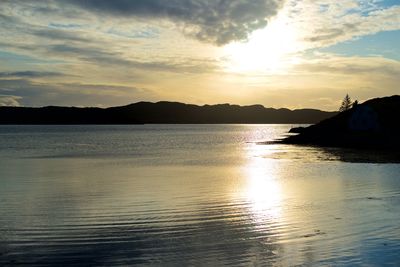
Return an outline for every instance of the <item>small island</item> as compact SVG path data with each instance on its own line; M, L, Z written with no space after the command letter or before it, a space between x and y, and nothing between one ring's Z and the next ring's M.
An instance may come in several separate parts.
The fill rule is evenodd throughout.
M307 145L326 147L381 149L388 149L392 150L400 148L400 126L399 122L400 114L400 95L394 95L394 96L372 99L360 104L357 103L347 110L341 112L335 116L322 121L314 125L304 128L296 128L290 132L299 134L287 137L277 142L286 144Z

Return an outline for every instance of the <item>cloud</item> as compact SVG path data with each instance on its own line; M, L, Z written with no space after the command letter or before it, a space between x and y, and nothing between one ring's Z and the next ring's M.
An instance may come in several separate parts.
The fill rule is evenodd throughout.
M156 99L152 91L148 89L131 86L127 86L108 84L95 84L68 82L50 83L35 82L31 80L20 78L22 79L0 79L0 105L15 106L40 106L53 105L76 106L104 106L121 105L142 100L152 100Z
M3 106L20 106L20 102L19 102L22 98L23 97L11 95L0 95L0 107Z
M238 41L245 40L252 31L263 28L267 25L268 19L277 14L283 4L284 0L253 0L249 1L237 0L187 0L183 1L179 0L136 0L132 1L120 0L88 0L84 1L78 0L66 0L64 3L78 6L100 16L104 14L117 17L122 16L124 17L154 19L166 19L181 25L184 33L199 40L219 45L223 45L233 41Z
M387 7L379 5L380 1L369 1L347 0L340 1L332 0L325 0L317 2L312 0L307 0L300 2L296 0L290 0L289 13L291 18L290 23L296 25L298 32L300 32L302 40L306 43L305 48L311 48L326 47L363 36L370 35L383 31L400 30L400 6L398 5Z
M373 57L362 57L356 56L348 57L340 56L333 54L319 54L318 58L311 59L306 62L295 67L294 71L298 73L312 73L316 74L325 73L331 75L344 75L353 76L362 75L371 76L372 73L374 77L380 76L378 77L384 76L398 79L400 71L400 61L385 58L377 56Z
M57 77L64 76L64 74L62 73L54 72L50 72L30 71L20 71L18 72L0 72L0 79L3 78L34 78L53 77Z
M140 59L129 57L120 52L116 52L87 44L69 44L44 44L39 47L32 47L26 44L18 45L14 45L14 49L18 49L27 53L34 51L51 58L58 58L67 61L71 60L83 63L88 63L100 66L110 66L122 68L129 68L130 71L134 70L139 71L152 71L178 73L204 73L211 72L217 69L216 61L203 59L188 58ZM0 72L0 77L21 76L42 77L47 76L49 77L62 76L62 73L50 72L42 72L28 71L26 72ZM8 45L0 42L0 47Z
M364 99L375 96L398 93L400 67L398 61L371 56L357 57L317 54L317 49L382 31L400 29L400 5L383 6L381 1L336 0L285 0L258 0L81 0L0 0L0 56L3 64L0 69L0 93L3 102L32 106L53 105L118 105L141 100L164 99L203 103L229 101L239 103L255 103L265 93L262 103L268 105L297 107L297 105L323 108L336 103L349 89L351 94ZM226 68L229 57L225 57L227 47L219 47L211 44L222 45L232 41L245 40L251 32L265 26L270 21L269 26L250 37L254 41L262 41L254 47L244 43L231 45L243 45L244 50L235 51L239 58L248 59L247 52L253 56L248 61L252 66L264 61L266 66L274 64L275 56L282 52L282 60L275 61L290 65L277 75L273 72L257 73L243 72L236 76ZM379 54L380 44L371 44L373 54ZM397 48L394 41L388 47ZM296 96L289 99L287 95Z
M31 32L31 34L40 37L52 40L66 41L66 42L70 41L81 42L88 42L92 41L92 40L79 35L78 31L71 31L56 29L39 29L41 30L36 30Z

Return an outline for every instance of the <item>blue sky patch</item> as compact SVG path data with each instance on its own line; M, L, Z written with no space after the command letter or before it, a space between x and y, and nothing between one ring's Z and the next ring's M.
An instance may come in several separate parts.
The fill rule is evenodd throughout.
M357 39L340 43L326 48L318 49L319 51L340 54L348 56L363 56L380 55L387 58L398 60L400 60L400 45L395 45L400 43L400 30L395 31L390 31L380 32L373 35L364 36Z

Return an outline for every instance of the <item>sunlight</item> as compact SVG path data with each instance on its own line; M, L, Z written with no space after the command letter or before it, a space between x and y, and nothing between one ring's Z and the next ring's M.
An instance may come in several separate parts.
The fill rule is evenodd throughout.
M283 12L269 23L266 28L254 32L246 43L233 43L225 47L225 57L227 60L225 68L229 72L247 73L260 72L277 73L284 72L291 66L297 63L299 60L295 53L301 50L301 43L298 39L298 31L290 22L285 12Z
M247 177L247 186L245 190L246 197L251 204L251 208L254 214L257 219L272 218L280 217L281 213L281 209L282 191L279 182L275 176L274 167L270 161L261 156L265 151L265 146L253 144L249 152L249 162L245 169L245 173Z

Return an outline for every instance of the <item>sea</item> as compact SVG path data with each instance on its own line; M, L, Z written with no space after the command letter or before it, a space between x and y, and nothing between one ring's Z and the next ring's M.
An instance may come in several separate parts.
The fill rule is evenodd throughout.
M76 126L0 126L0 266L26 265L31 266L312 266L400 266L400 164L386 159L382 152L364 152L278 144L272 141L288 136L288 130L299 125L86 125Z

